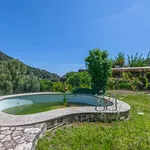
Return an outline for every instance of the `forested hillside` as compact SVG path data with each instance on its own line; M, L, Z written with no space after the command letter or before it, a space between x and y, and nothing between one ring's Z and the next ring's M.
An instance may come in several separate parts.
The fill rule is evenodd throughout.
M57 74L51 73L45 70L40 70L40 69L28 66L22 62L9 56L8 56L2 52L0 52L0 95L11 94L17 93L34 92L45 91L49 91L51 90L49 85L53 85L51 81L59 81L60 79L60 78Z
M27 68L27 74L31 74L32 73L39 78L44 79L46 79L58 81L60 80L60 76L56 75L58 74L48 72L48 71L42 69L41 71L41 69L32 67L25 64L24 64ZM7 55L0 51L0 61L7 61L11 59L13 59L13 58Z

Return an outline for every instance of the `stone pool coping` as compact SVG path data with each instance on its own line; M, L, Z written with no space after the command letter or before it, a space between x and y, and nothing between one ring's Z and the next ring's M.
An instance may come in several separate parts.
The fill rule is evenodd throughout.
M117 100L117 107L118 109L114 111L114 105L108 107L109 110L103 110L103 107L97 111L95 106L82 106L78 107L62 108L39 113L26 115L13 115L7 114L3 112L0 112L0 126L8 126L6 127L12 126L16 126L31 125L41 123L50 122L50 121L58 119L63 118L70 116L77 115L89 115L94 114L92 115L98 114L102 114L100 113L107 114L113 114L128 113L129 115L130 107L127 103ZM52 94L63 94L60 92L43 92L39 93L32 93L20 94L5 96L1 96L0 99L1 100L8 98L19 96L31 95L35 95ZM113 101L111 98L110 101ZM106 98L107 100L107 97Z

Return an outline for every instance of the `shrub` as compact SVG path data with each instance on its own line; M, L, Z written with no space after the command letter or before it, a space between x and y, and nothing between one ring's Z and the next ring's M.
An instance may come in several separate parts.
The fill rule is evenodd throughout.
M53 92L63 92L64 90L64 86L62 82L54 82L52 88Z
M107 89L110 90L120 89L121 90L131 90L135 91L138 90L142 90L144 89L144 85L139 79L135 78L131 80L130 79L118 78L120 79L114 78L109 78L108 80Z
M147 87L148 90L150 90L150 82Z
M144 77L141 77L140 80L143 84L143 89L146 90L148 86L149 82L148 83L148 78Z
M131 84L131 89L134 90L142 90L143 88L143 84L140 80L136 78L136 79L133 80Z
M107 89L110 90L114 90L115 88L116 79L114 78L108 78Z
M118 83L117 82L118 86L117 84L118 89L123 89L130 90L131 88L131 80L128 80L121 78L117 81Z
M92 89L90 88L73 88L72 91L74 93L79 93L92 94L94 93Z
M129 82L121 82L119 85L119 89L124 89L128 90L131 89L131 83Z

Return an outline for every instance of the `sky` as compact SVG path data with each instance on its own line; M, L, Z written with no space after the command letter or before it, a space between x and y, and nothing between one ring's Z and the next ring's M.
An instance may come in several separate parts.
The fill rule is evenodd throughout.
M94 48L99 48L102 50L107 50L109 54L109 57L114 58L118 52L123 52L129 55L134 54L137 52L142 53L146 56L146 55L150 49L150 0L0 0L0 50L5 53L24 62L28 65L39 68L48 70L48 71L62 75L70 71L76 71L79 69L85 68L85 63L84 58L88 56L88 51Z

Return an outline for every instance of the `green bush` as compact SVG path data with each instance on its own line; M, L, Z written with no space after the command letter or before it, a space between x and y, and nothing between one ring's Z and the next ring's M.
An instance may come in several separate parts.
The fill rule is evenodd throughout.
M147 87L147 90L150 90L150 82Z
M108 78L107 87L108 90L114 90L115 88L116 79L114 78Z
M119 85L119 89L123 89L130 90L131 88L131 83L129 82L121 82Z
M136 90L143 90L143 83L138 79L136 78L132 81L131 85L131 89L135 91Z
M149 89L148 90L150 89L150 85L149 85L150 83L148 82L148 78L144 77L145 78L139 78L141 79L136 78L132 78L132 81L131 79L119 78L120 79L114 78L109 78L108 81L107 86L107 90L134 90L132 91L141 90L145 90Z
M52 87L52 91L55 92L64 92L64 86L62 82L54 82Z
M140 80L143 84L143 89L146 90L148 86L149 82L148 83L148 78L144 77L141 77Z
M73 88L72 91L72 93L79 93L92 94L94 93L92 89L90 88Z
M131 80L128 80L121 78L118 80L118 84L117 82L118 86L116 86L120 89L124 89L129 90L131 89ZM117 79L116 78L116 80L117 80Z

